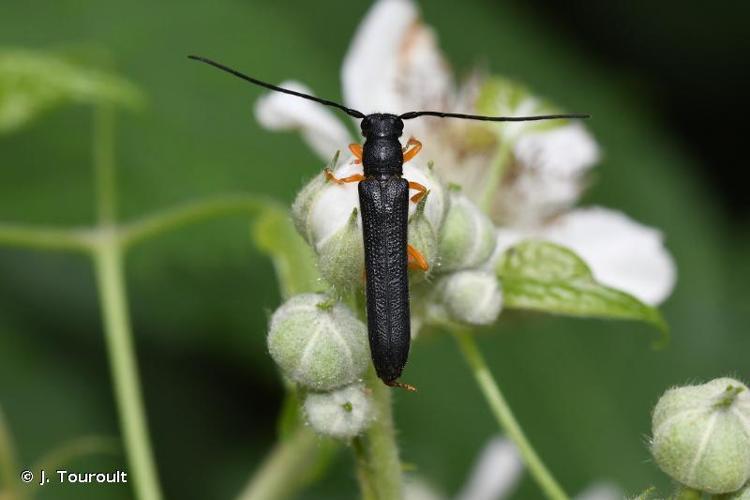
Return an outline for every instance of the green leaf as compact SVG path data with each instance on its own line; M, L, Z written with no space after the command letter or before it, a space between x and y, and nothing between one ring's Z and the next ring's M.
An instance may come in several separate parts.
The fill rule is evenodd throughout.
M274 207L270 207L262 211L252 228L252 236L258 248L266 253L271 257L276 273L282 297L287 298L295 294L318 291L326 289L317 269L315 256L312 250L297 232L287 211Z
M132 84L121 78L100 70L87 67L51 53L18 49L0 49L0 133L13 131L23 126L42 113L58 105L67 103L102 104L115 104L133 108L141 104L143 100L141 92Z
M663 333L663 341L667 340L668 328L658 309L643 303L632 295L603 285L596 282L591 271L584 261L569 249L549 242L526 240L506 250L496 269L498 275L502 282L505 306L510 308L540 311L573 316L623 319L644 321L658 328Z

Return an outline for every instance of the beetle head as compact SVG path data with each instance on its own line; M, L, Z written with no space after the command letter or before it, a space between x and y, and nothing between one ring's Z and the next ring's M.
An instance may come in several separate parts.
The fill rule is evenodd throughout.
M403 122L398 116L391 114L379 113L375 113L366 116L361 123L361 128L363 136L368 137L400 137L403 130Z

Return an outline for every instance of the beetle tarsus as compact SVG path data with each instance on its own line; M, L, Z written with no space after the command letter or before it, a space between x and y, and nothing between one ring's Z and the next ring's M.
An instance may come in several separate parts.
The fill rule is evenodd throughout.
M390 386L388 387L400 388L405 390L409 392L417 392L417 388L414 386L410 384L405 383L396 381L397 380L392 380L390 381L384 381L385 385Z
M429 269L429 265L426 259L422 253L410 244L407 244L407 251L408 267L411 269L417 269L427 272Z

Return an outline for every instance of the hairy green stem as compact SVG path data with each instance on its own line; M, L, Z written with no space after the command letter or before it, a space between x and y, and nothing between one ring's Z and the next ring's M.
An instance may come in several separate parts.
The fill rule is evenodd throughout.
M291 435L276 444L263 463L237 498L237 500L275 500L287 498L293 494L298 489L301 478L305 476L307 472L318 456L318 445L316 436L305 426L299 426Z
M510 159L511 147L510 141L504 139L500 144L496 154L492 160L487 174L485 180L485 186L481 194L479 201L479 205L485 213L489 213L492 207L494 198L507 168L507 165Z
M109 357L112 379L129 466L135 485L136 497L140 500L158 500L162 498L154 459L149 437L130 323L123 271L123 258L114 230L111 236L102 238L96 247L95 260L100 302L102 306L106 343Z
M359 468L358 474L366 474L373 488L376 500L397 500L402 498L402 467L400 461L393 420L392 409L392 389L386 386L374 375L372 369L369 377L376 417L366 433L367 440L366 445L367 461L363 463L358 462Z
M0 223L0 245L47 251L62 251L87 252L91 250L91 235L89 229L61 229L20 224L12 224Z
M519 451L531 475L548 499L565 500L568 496L550 473L528 440L501 392L476 344L472 335L464 331L456 331L455 336L462 352L492 412L500 426L514 443Z
M356 462L357 473L357 477L360 489L360 496L361 500L377 500L374 486L372 483L372 478L368 461L367 446L363 437L357 437L352 440L352 446Z
M131 246L143 240L168 231L175 228L210 218L223 216L234 213L242 213L255 214L264 208L276 203L261 197L243 194L226 194L202 200L193 201L177 207L166 209L123 226L122 235L123 245Z

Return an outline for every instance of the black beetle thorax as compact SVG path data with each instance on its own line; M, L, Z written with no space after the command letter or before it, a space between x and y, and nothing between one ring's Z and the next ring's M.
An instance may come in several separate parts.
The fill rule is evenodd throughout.
M365 117L361 123L362 134L366 138L363 148L363 159L364 173L366 177L372 176L385 177L402 175L403 153L399 139L403 130L403 121L396 115L384 113L373 113Z
M364 174L366 177L373 176L402 176L403 154L402 147L399 140L395 137L371 137L366 140L363 147L363 160Z

